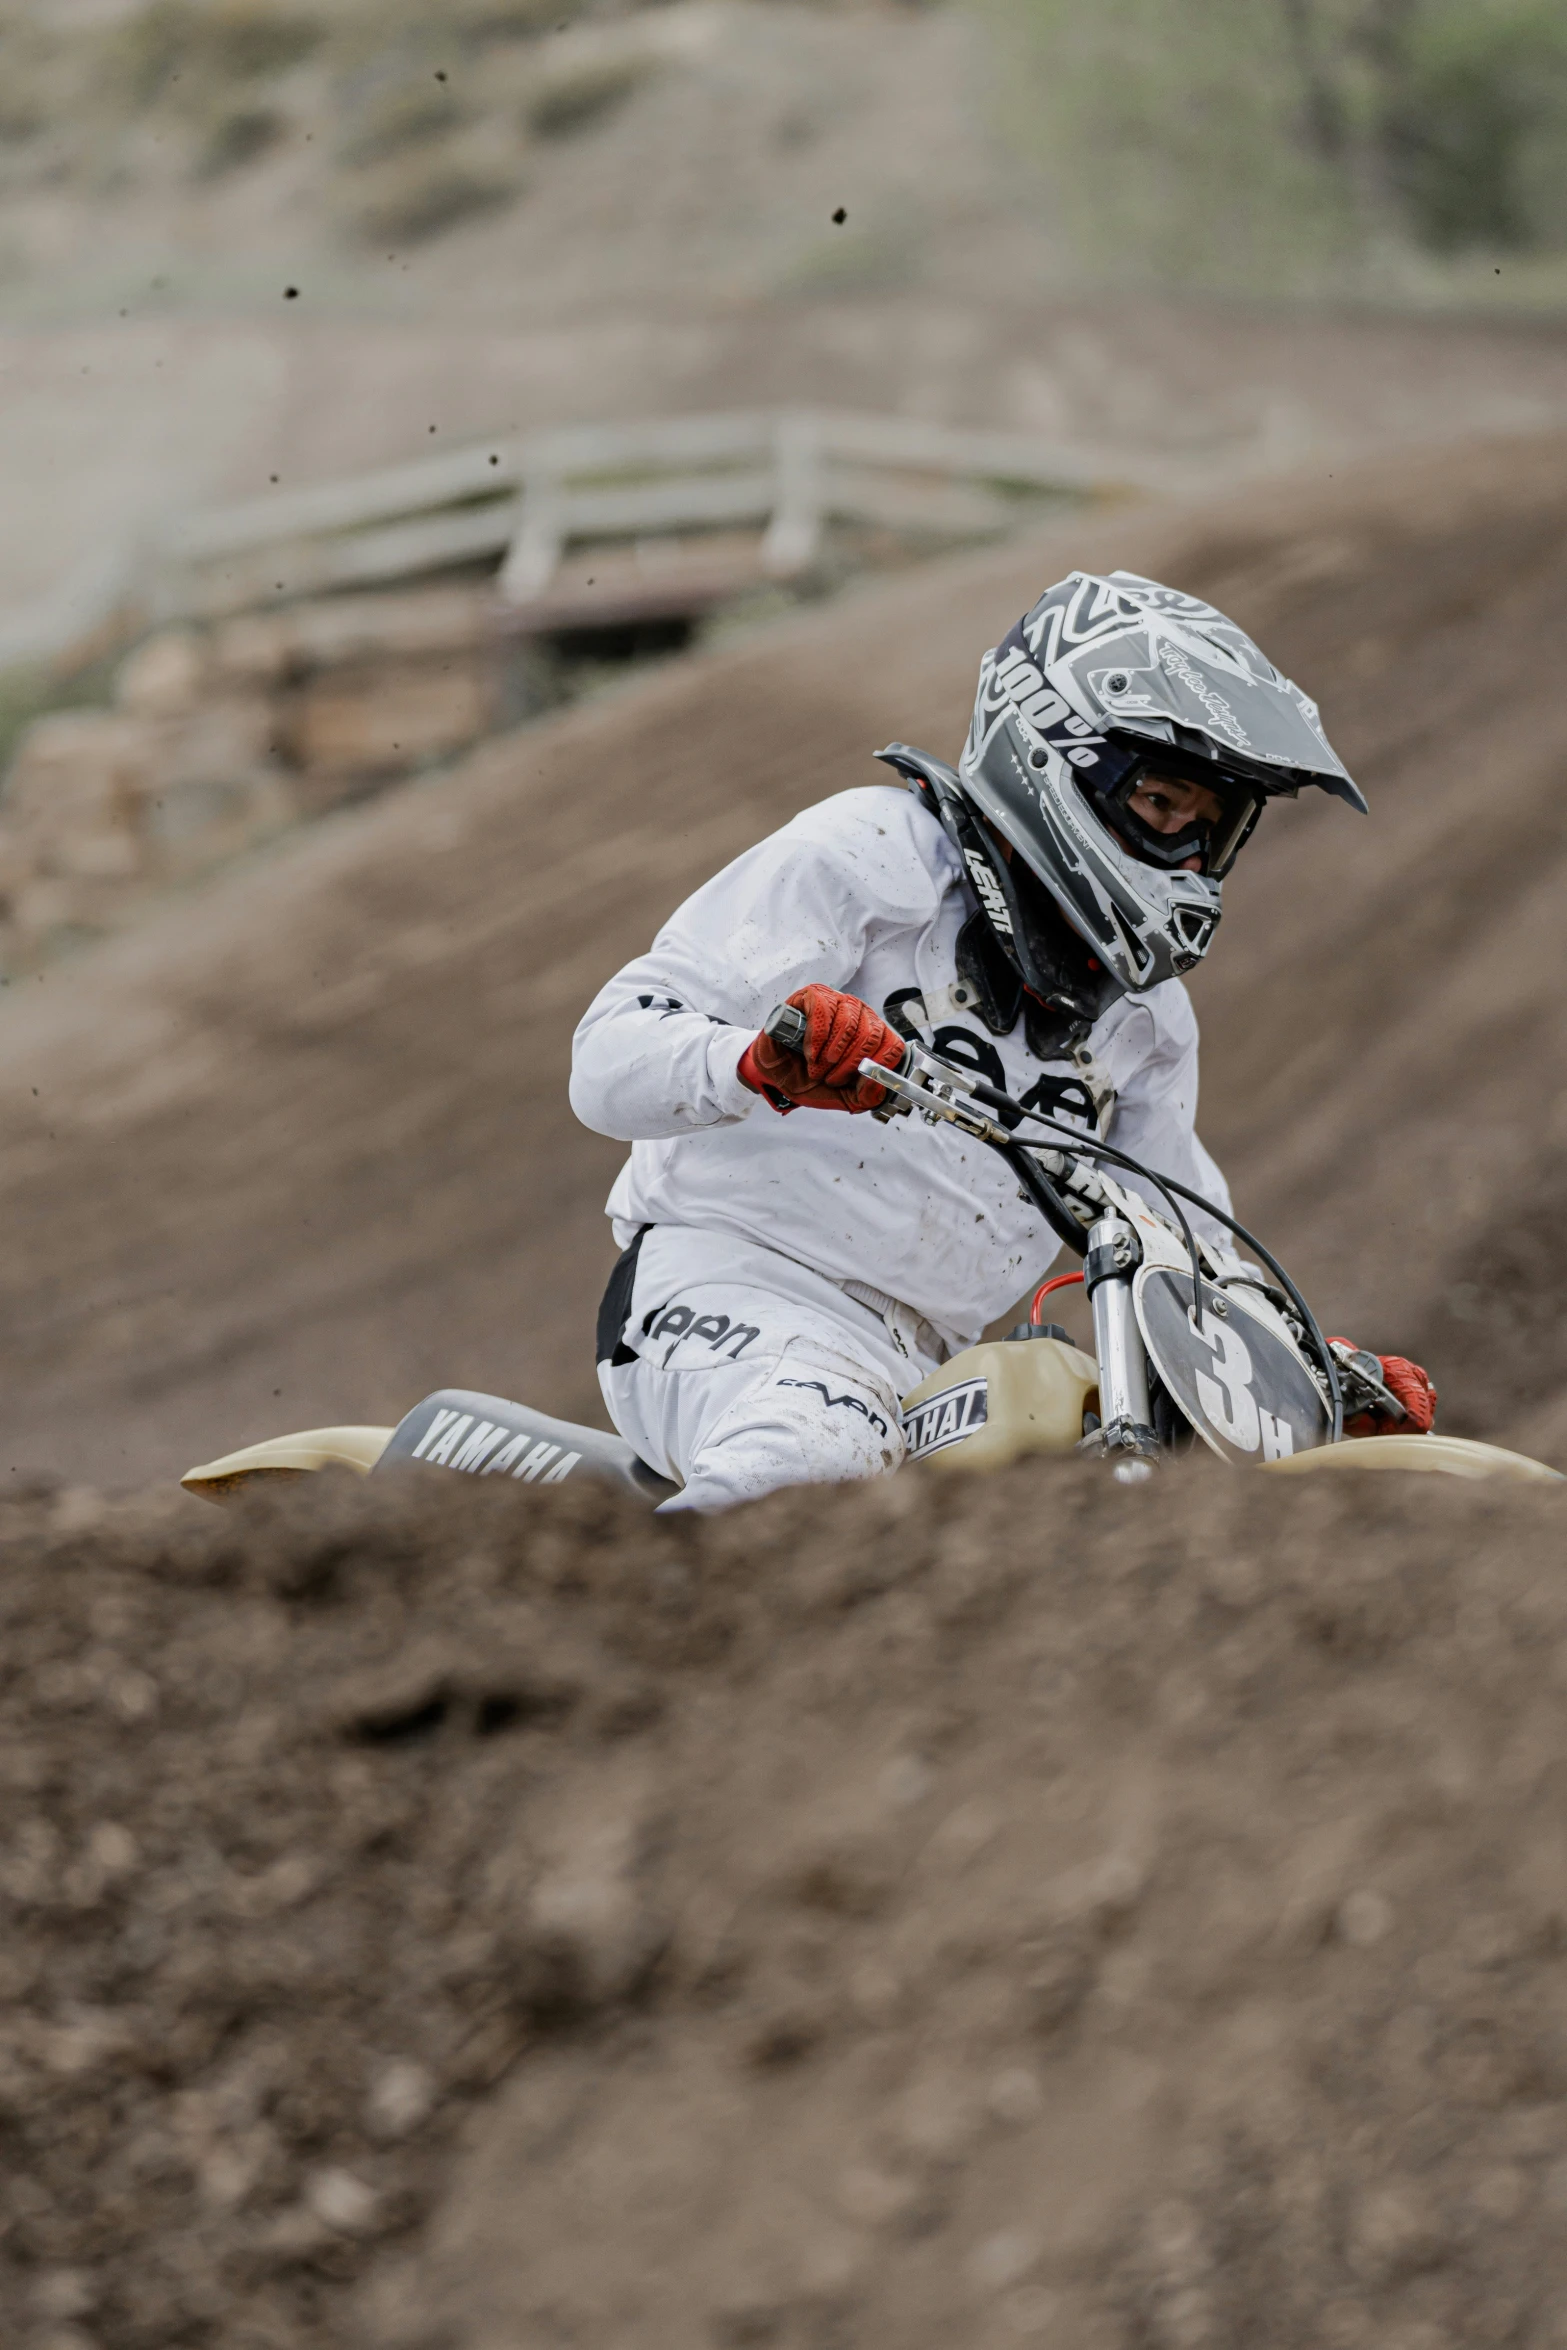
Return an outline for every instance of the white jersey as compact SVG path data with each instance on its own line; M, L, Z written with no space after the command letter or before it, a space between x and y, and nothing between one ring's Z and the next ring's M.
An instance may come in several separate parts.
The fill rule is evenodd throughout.
M607 1203L622 1247L642 1225L673 1226L759 1243L835 1281L867 1284L925 1317L953 1347L971 1343L1047 1269L1059 1245L995 1153L949 1127L802 1108L782 1116L738 1079L737 1064L772 1007L810 981L845 991L883 1012L891 1001L925 1041L951 1051L1012 1094L1093 1131L1228 1209L1228 1190L1195 1132L1198 1030L1185 989L1175 980L1115 1003L1072 1058L1041 1063L1028 1048L1021 1016L1009 1036L993 1037L973 1009L955 964L956 939L977 904L946 833L910 791L892 783L846 791L808 810L728 866L677 910L651 946L600 992L575 1032L570 1095L575 1114L590 1128L634 1145ZM1221 1228L1193 1214L1205 1237L1225 1241Z

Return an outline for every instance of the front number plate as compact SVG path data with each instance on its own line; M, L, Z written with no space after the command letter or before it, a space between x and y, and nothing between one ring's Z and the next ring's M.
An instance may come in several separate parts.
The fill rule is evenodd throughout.
M1135 1276L1134 1297L1139 1322L1152 1364L1184 1414L1211 1449L1232 1461L1259 1463L1318 1447L1331 1440L1331 1418L1314 1380L1289 1340L1250 1311L1235 1290L1225 1294L1204 1282L1201 1328L1193 1311L1192 1275L1145 1263Z

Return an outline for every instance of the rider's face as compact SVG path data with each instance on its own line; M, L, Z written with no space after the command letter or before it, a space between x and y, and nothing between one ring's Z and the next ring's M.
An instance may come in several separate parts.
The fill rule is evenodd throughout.
M1161 834L1172 834L1197 821L1215 825L1223 815L1219 798L1205 786L1180 778L1151 774L1144 777L1126 804L1150 829ZM1199 871L1203 860L1196 854L1184 861L1181 870Z

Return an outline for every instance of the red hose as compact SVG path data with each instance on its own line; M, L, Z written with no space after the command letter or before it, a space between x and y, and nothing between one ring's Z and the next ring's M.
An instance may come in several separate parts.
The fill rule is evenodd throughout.
M1043 1300L1050 1294L1067 1286L1081 1284L1084 1279L1083 1273L1078 1271L1052 1278L1041 1284L1034 1294L1030 1308L1029 1317L1030 1323L1037 1323L1040 1318L1040 1310Z

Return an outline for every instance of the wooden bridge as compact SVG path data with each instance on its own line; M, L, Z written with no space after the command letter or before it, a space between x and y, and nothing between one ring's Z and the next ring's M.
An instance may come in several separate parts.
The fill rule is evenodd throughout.
M656 618L692 617L757 585L808 578L835 531L930 548L1003 536L1057 500L1101 493L1113 486L1070 455L1025 436L944 428L898 417L786 408L570 427L474 444L390 469L194 515L169 528L152 550L142 593L147 621L208 620L301 598L493 568L498 626L520 633L548 633Z

